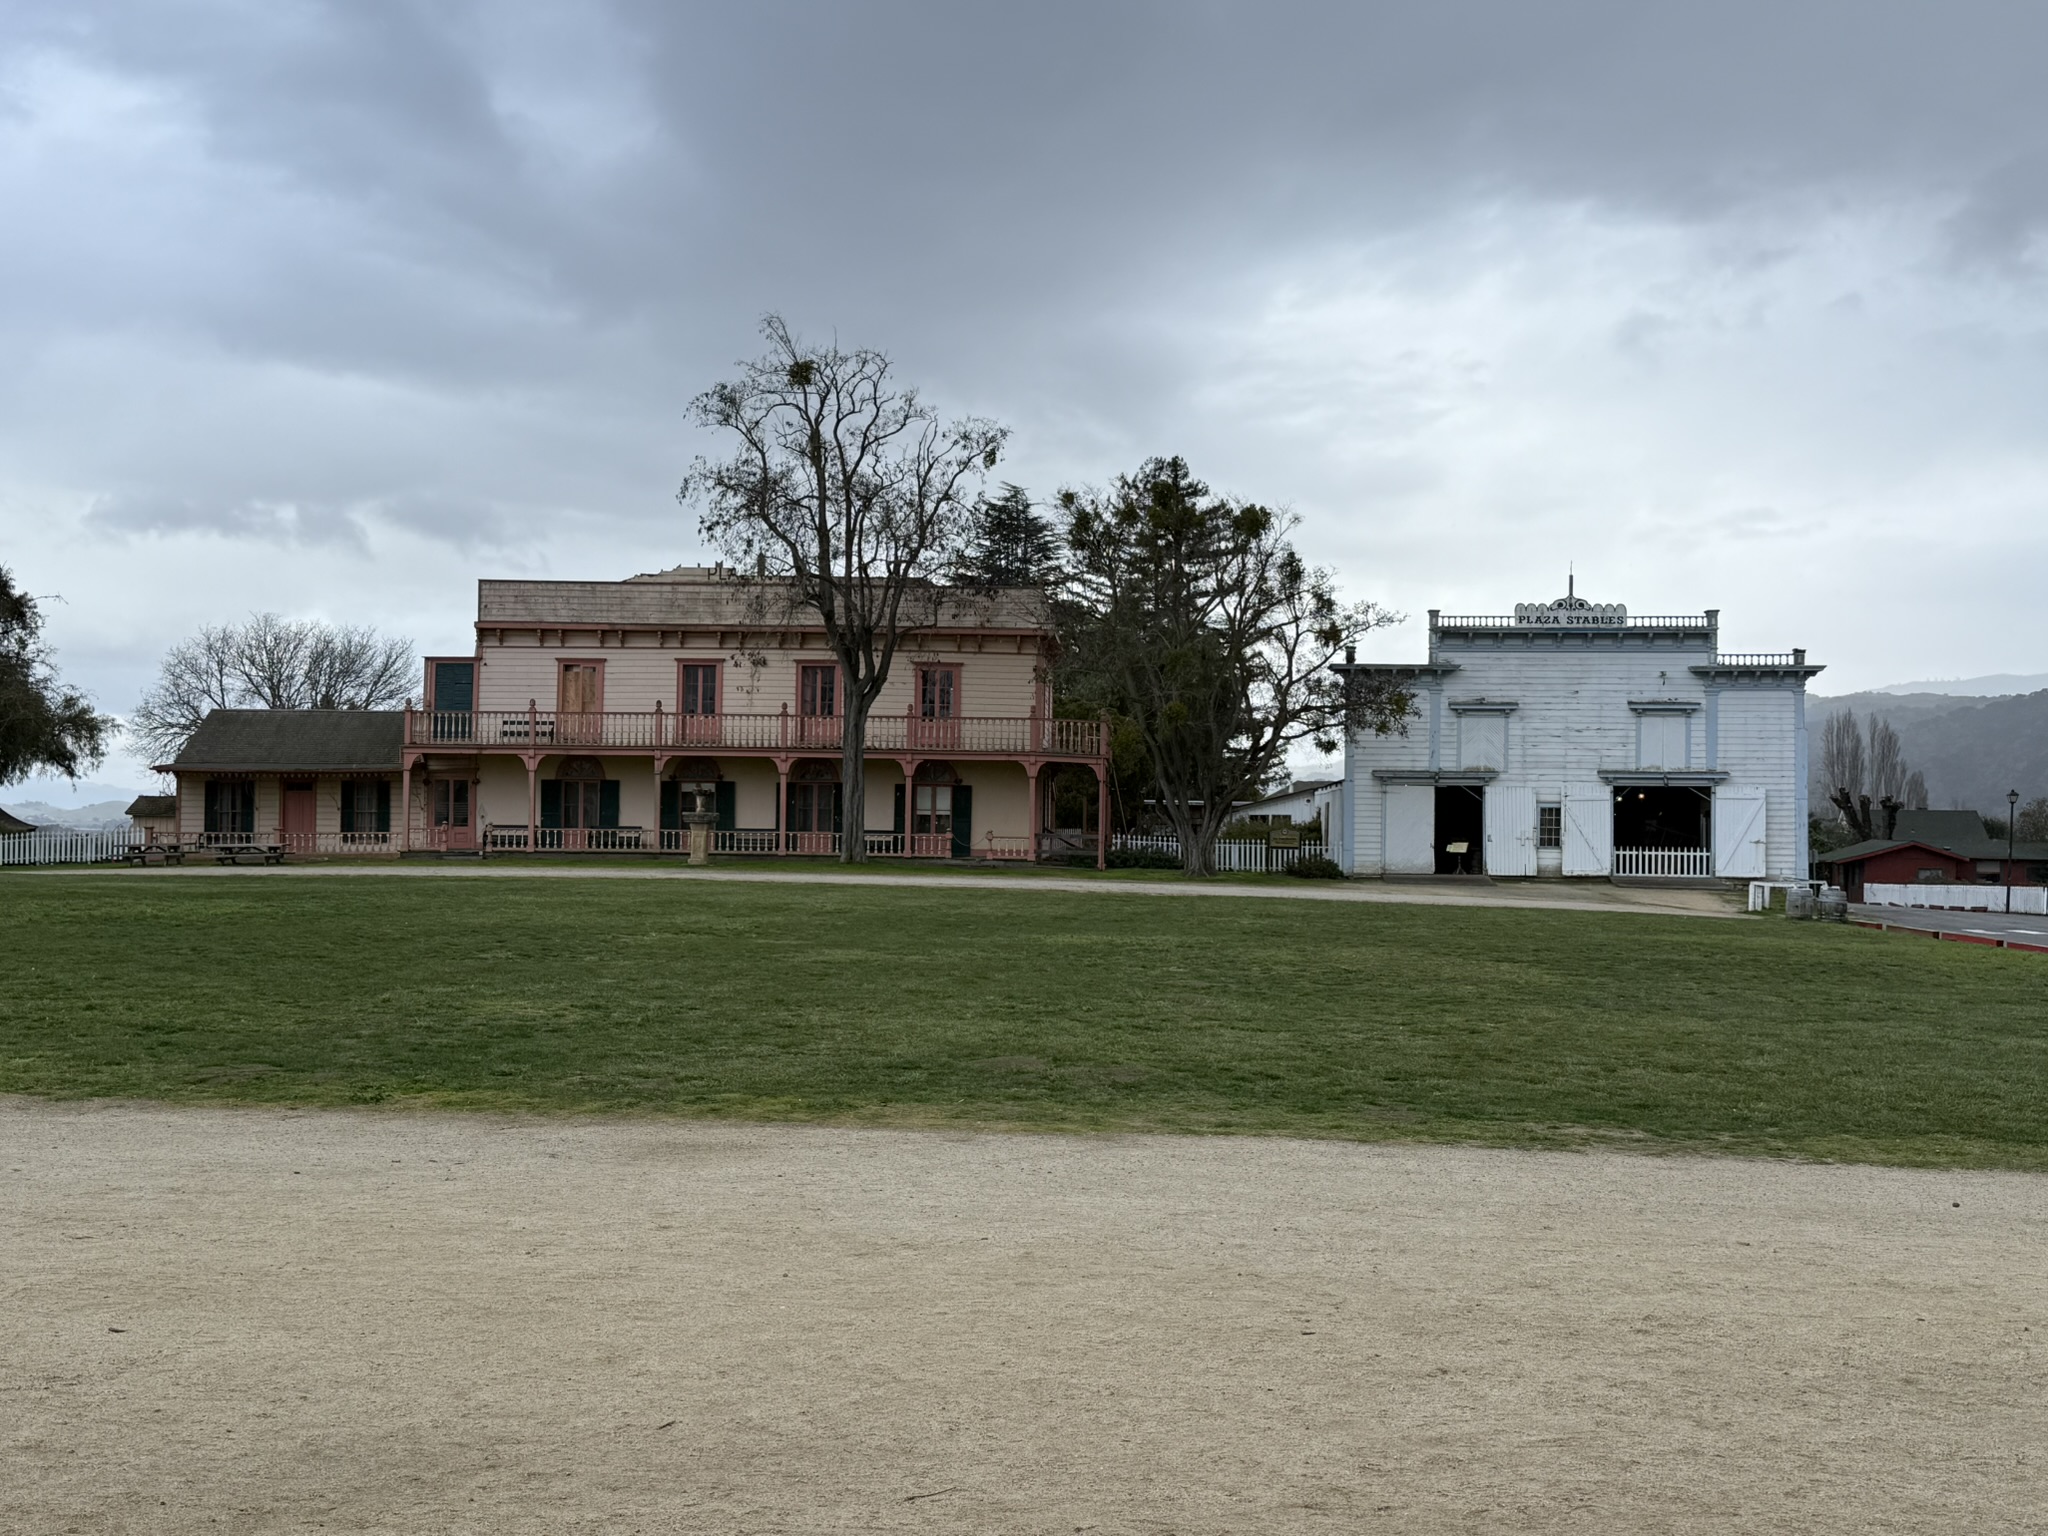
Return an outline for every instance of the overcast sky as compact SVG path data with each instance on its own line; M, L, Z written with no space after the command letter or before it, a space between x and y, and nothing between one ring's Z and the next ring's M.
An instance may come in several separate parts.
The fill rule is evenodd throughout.
M1372 652L1419 655L1424 610L1496 612L1564 589L1652 613L1721 608L1727 649L1810 648L1830 693L1910 678L2046 670L2048 315L2048 5L2015 3L1279 3L779 4L70 1L0 7L0 561L45 595L64 670L115 712L131 708L166 646L198 625L264 608L393 628L429 651L468 650L478 576L622 577L702 553L673 491L699 442L686 402L755 348L760 315L887 350L941 408L994 415L1015 429L1003 475L1043 495L1179 451L1216 487L1294 508L1305 552L1339 571L1344 589L1416 615Z

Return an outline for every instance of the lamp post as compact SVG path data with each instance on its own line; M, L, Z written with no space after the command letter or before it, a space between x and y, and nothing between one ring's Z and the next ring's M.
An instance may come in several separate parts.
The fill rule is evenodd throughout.
M2018 790L2009 790L2008 797L2009 812L2008 819L2008 857L2004 874L2005 883L2012 884L2012 874L2011 867L2014 855L2017 805L2020 797Z

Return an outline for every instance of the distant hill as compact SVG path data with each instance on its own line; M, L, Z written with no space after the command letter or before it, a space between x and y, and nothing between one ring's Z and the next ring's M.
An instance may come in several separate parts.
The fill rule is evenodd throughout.
M128 826L129 818L124 814L130 800L115 800L64 809L39 801L3 802L0 806L23 821L39 826L52 826L85 831L95 831Z
M1812 785L1814 807L1825 807L1825 788L1818 780L1818 744L1822 720L1846 707L1863 717L1887 718L1899 735L1907 767L1919 769L1927 778L1930 806L1938 809L1959 806L2004 816L2008 790L2017 789L2024 801L2048 794L2048 687L2030 693L1988 698L1925 693L1897 694L1879 691L1830 698L1816 696L1809 700L1808 719L1815 775Z
M2048 689L2048 674L1996 674L1966 679L1930 680L1890 685L1873 691L1889 695L1918 694L1970 697L1990 697L2028 694Z

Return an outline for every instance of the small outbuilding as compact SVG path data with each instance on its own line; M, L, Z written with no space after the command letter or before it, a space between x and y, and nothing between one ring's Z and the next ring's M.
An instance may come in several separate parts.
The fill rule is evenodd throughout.
M177 776L175 833L179 842L200 846L251 841L273 844L295 854L397 852L394 824L405 716L396 710L211 710L173 762L163 767Z
M1892 837L1868 840L1820 855L1815 861L1823 877L1841 888L1853 902L1863 900L1865 885L2019 885L2048 884L2048 843L2020 841L2012 843L1987 835L1981 815L1971 810L1905 810L1898 813Z
M36 825L23 820L0 808L0 835L28 833L37 830Z
M129 818L145 846L156 846L177 841L178 816L177 797L173 795L139 795L127 808L125 813Z

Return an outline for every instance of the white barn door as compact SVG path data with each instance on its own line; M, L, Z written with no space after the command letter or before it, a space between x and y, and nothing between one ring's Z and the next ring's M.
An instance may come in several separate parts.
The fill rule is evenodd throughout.
M1534 788L1489 786L1484 789L1485 871L1488 875L1508 877L1534 877L1537 873L1536 834L1536 792Z
M1716 785L1713 794L1712 825L1715 874L1721 877L1759 879L1767 874L1766 841L1766 791L1756 786Z
M1566 876L1609 875L1612 869L1613 835L1613 794L1604 783L1566 785L1563 798L1563 845L1562 871Z
M1429 785L1389 785L1385 792L1385 870L1391 873L1433 873L1435 868L1434 787Z

